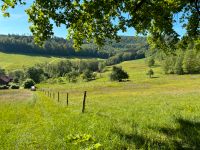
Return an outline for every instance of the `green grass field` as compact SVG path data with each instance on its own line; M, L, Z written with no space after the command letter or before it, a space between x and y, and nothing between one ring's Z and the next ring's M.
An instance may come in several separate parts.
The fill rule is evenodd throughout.
M126 82L110 82L108 76L112 67L108 67L106 72L98 76L97 80L89 82L68 83L56 84L44 83L37 86L51 90L51 97L46 96L42 91L32 92L24 90L14 91L0 91L0 149L93 149L97 148L102 149L192 149L199 149L200 145L200 84L200 75L185 75L181 76L175 75L164 75L159 66L153 68L155 73L154 78L150 79L146 74L148 69L145 64L144 60L139 60L135 61L131 61L120 64L130 75L130 81ZM86 110L85 114L81 114L83 94L83 91L87 91ZM57 97L52 98L53 92L57 95L58 90L60 93L60 102L57 101ZM69 107L66 106L66 93L69 92Z
M9 71L10 70L20 69L30 67L35 65L36 64L48 62L46 63L52 63L60 60L64 60L68 59L76 61L76 60L85 59L87 58L75 58L71 57L69 58L65 57L61 57L45 56L36 56L32 55L14 54L9 54L1 52L0 53L0 67L5 69Z
M25 68L31 66L32 66L38 63L47 62L55 61L61 58L49 57L37 56L33 56L17 54L8 54L0 52L0 67L2 67L8 70L12 70L21 68Z

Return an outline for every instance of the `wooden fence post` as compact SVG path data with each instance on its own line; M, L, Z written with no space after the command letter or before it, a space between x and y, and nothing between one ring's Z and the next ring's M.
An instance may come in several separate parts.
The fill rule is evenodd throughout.
M58 91L58 103L60 99L60 93Z
M68 102L69 94L67 92L67 107L69 102L69 100Z
M86 112L85 111L85 105L86 99L87 91L84 92L83 102L82 113Z

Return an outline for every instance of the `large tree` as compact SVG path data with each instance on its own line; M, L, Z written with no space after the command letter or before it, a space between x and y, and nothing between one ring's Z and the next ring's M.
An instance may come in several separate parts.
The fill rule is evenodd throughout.
M119 30L126 31L127 27L133 27L138 33L147 34L150 36L149 41L153 41L155 48L174 49L174 45L178 42L178 34L173 28L173 24L176 20L174 20L174 15L180 13L183 15L178 19L183 22L187 31L186 35L191 38L195 38L199 37L200 19L200 0L45 0L34 0L30 8L25 11L29 16L29 20L32 24L30 29L35 38L35 42L39 44L43 44L43 41L53 36L53 20L57 26L65 25L68 30L68 37L73 39L75 47L79 48L83 42L92 40L99 45L103 45L106 38L119 40L119 38L117 34ZM24 4L25 0L3 0L2 9L5 16L9 16L6 9L10 7L14 8L18 4Z

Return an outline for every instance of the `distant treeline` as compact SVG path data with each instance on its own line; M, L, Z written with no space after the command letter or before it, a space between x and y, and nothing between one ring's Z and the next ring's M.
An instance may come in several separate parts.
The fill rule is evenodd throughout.
M135 55L134 58L139 58L143 57L145 52L148 48L145 37L121 37L121 42L117 43L113 41L112 43L108 42L106 42L105 46L99 49L95 45L91 43L87 44L83 44L82 49L78 51L75 50L72 45L73 45L72 41L68 41L62 38L55 37L49 40L45 43L44 47L40 47L34 44L33 38L32 36L12 35L0 35L0 52L13 53L21 54L40 55L62 56L88 57L98 58L102 58L106 59L115 55L119 53L126 52L132 53Z
M72 42L70 41L66 41L65 39L56 37L51 39L45 43L44 47L40 47L34 44L33 37L31 36L7 35L9 36L1 35L0 38L0 51L8 53L28 54L40 55L44 55L63 56L69 56L88 57L92 57L107 58L111 55L107 52L103 51L98 51L94 49L85 48L81 50L77 51L74 50L72 46Z
M139 59L146 57L145 56L145 54L143 53L141 54L133 52L122 52L124 53L120 53L113 56L109 58L105 61L107 66L115 65L116 64L120 63L124 61Z
M37 64L34 66L24 69L19 69L11 71L7 73L9 76L13 78L13 82L19 85L21 85L28 79L32 79L35 83L39 83L48 79L53 79L62 77L66 78L69 82L76 82L78 77L82 74L82 78L87 81L95 79L96 75L96 71L100 73L104 71L105 66L106 66L104 61L96 60L82 60L74 61L66 60L62 60L57 62L51 63L45 63ZM5 75L6 71L0 67L0 75Z

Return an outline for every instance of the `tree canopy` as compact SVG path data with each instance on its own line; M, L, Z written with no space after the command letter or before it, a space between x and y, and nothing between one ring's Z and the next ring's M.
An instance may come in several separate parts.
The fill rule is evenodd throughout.
M39 46L35 44L32 36L18 35L0 35L0 52L11 53L19 54L38 55L59 56L85 57L96 58L101 58L106 59L116 55L116 57L120 56L118 54L125 54L122 56L128 59L121 59L121 60L116 63L118 63L122 61L136 59L140 58L144 58L145 53L148 51L149 47L148 45L145 37L123 36L119 38L121 38L120 42L116 43L114 40L110 45L109 41L106 41L105 45L100 48L95 45L96 44L90 43L85 43L81 46L81 50L77 50L73 48L73 45L72 40L67 40L62 38L54 37L50 39L45 42L43 47L39 47ZM131 56L130 58L130 54L132 54Z
M173 27L173 23L177 21L181 21L187 31L186 36L193 39L199 37L200 19L200 0L50 0L46 1L40 0L35 0L26 12L29 16L29 20L32 24L30 29L33 34L36 43L42 45L44 41L52 37L53 35L53 20L57 27L58 26L65 25L68 30L68 38L73 39L74 45L78 49L84 42L93 40L97 45L103 45L106 39L112 39L119 40L118 31L121 30L125 32L128 27L132 27L139 33L150 36L150 41L153 41L155 47L160 48L167 48L174 49L174 45L178 42L178 34ZM4 16L9 16L6 10L10 7L13 8L19 4L25 4L25 0L3 0L2 9ZM174 19L174 15L180 13L183 15L177 20Z

